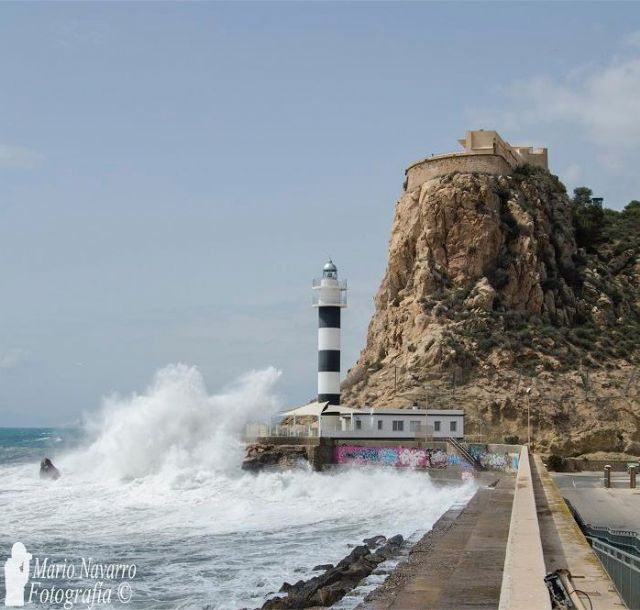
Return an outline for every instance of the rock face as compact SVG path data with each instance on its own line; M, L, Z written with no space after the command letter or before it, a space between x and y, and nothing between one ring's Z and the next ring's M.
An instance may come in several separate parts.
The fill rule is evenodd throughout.
M247 446L246 451L246 456L242 464L242 469L249 471L258 471L268 467L277 468L289 468L306 467L308 464L308 455L306 447L298 445L278 445L258 443L252 443Z
M589 254L576 245L571 203L561 182L545 170L527 166L507 176L456 173L433 179L403 193L396 206L389 246L388 266L375 300L375 311L369 326L366 346L342 387L344 403L358 408L365 405L406 406L426 400L431 408L465 408L467 432L499 442L506 434L526 439L526 407L532 410L535 437L542 449L567 453L617 449L632 452L640 449L638 388L632 364L640 338L638 246L620 252L602 247Z

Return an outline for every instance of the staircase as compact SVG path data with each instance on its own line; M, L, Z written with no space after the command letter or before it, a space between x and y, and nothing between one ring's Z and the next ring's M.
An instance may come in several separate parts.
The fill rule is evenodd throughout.
M451 445L452 445L458 454L477 470L485 470L485 468L482 464L479 459L474 456L456 439L452 437L449 437L445 440Z

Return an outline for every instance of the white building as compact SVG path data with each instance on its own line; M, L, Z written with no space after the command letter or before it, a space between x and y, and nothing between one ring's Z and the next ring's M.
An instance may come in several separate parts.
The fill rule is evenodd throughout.
M354 409L340 405L331 405L327 403L313 403L281 414L294 423L288 426L293 430L300 429L297 434L334 438L365 439L445 439L450 437L461 439L464 435L464 410L419 409L415 407L402 409L394 408L372 408ZM304 427L296 425L296 418L310 416L317 418L315 423Z

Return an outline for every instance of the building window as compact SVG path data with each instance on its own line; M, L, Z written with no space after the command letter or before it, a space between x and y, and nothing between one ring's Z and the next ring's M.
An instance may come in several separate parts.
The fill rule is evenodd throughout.
M453 432L457 431L457 422L455 421L450 421L450 431Z
M435 421L434 424L434 431L436 432L440 432L441 428L441 422L439 421Z
M378 430L382 430L383 428L383 421L381 420L377 420L377 428Z
M412 420L414 421L410 421L410 431L413 432L418 432L420 429L421 423L420 421Z
M356 418L355 423L356 430L361 430L362 428L362 424L361 420L357 419Z
M403 431L404 429L404 421L400 420L393 420L392 423L392 430L395 431Z

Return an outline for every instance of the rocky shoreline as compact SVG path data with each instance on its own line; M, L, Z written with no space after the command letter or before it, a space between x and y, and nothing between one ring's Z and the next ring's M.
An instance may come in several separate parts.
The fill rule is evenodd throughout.
M307 467L309 463L309 456L306 446L300 445L279 445L255 442L250 444L246 448L246 456L241 465L242 469L248 471L256 472L266 468L284 468Z
M264 603L260 610L291 610L307 608L321 608L331 606L360 584L362 580L371 574L379 564L399 554L405 542L403 537L399 534L390 538L380 535L365 539L362 545L357 546L336 565L330 564L316 566L315 570L322 570L323 573L306 580L301 580L293 584L285 582L279 592L287 595L273 598Z

